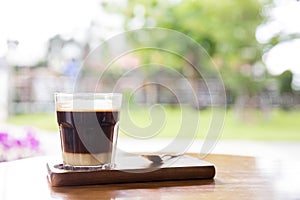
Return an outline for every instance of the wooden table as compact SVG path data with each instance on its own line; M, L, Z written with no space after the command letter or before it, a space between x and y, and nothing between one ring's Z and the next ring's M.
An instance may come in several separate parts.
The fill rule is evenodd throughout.
M15 161L4 163L0 163L0 200L7 200L28 199L33 200L62 199L66 200L89 199L194 199L299 199L300 195L300 184L299 173L300 165L298 161L291 164L285 163L279 160L271 160L260 158L242 156L224 155L209 155L204 160L215 164L217 172L216 176L214 180L196 180L174 181L139 183L83 186L61 187L53 187L49 186L46 176L46 164L49 158L47 157L39 157Z

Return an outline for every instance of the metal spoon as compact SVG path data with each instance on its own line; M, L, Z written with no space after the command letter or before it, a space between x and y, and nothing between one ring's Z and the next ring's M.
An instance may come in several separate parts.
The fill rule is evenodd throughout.
M162 163L167 160L183 155L181 154L164 154L162 155L141 155L145 158L154 163Z

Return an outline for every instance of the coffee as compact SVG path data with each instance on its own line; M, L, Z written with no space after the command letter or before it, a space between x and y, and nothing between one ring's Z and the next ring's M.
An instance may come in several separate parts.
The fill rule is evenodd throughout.
M57 120L60 128L62 151L63 155L63 159L67 164L75 166L84 166L99 165L103 164L107 162L111 159L111 154L113 150L113 141L115 136L115 126L118 121L118 111L108 110L84 111L61 111L57 110Z

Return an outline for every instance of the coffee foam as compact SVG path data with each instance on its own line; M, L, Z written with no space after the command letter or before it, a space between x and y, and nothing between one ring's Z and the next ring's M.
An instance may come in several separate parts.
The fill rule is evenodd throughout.
M121 106L121 102L114 102L111 100L104 100L100 99L102 100L78 100L68 101L56 102L56 110L59 111L104 111L115 111L119 110Z
M100 165L111 163L111 153L106 153L92 154L86 153L88 154L78 153L71 153L63 152L62 155L64 163L65 164L73 166L102 166Z

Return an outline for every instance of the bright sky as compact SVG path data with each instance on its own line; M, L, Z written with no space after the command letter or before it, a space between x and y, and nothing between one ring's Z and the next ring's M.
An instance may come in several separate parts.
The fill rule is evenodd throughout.
M0 57L7 56L8 59L15 60L19 64L33 64L44 56L45 52L45 47L47 40L57 34L61 34L67 37L74 37L79 40L84 40L87 28L92 20L97 19L100 24L111 24L115 21L121 21L118 19L114 19L102 13L99 4L99 0L42 0L28 0L24 1L20 0L0 0ZM295 0L275 0L277 7L271 12L272 22L258 28L257 35L257 39L264 44L272 35L279 32L290 33L300 33L300 3ZM264 56L264 60L270 72L277 75L287 69L291 69L295 73L300 74L300 61L299 57L300 47L300 40L284 43L277 46ZM14 55L7 55L7 43L8 38L10 40L18 40L19 44ZM100 30L97 31L101 34L105 34Z
M7 52L7 47L6 40L15 40L19 41L16 55L19 61L19 62L27 64L33 63L44 55L46 41L51 37L57 34L61 34L68 36L77 37L78 40L83 39L84 30L90 25L92 19L98 17L101 10L99 5L98 0L90 0L86 1L82 0L78 0L74 1L70 0L28 0L24 1L20 0L0 0L0 57L5 55Z
M272 21L269 23L258 28L257 33L257 39L262 43L268 41L271 37L277 33L281 33L292 34L290 33L300 34L300 2L293 0L275 0L276 4L276 8L272 10L271 15ZM282 43L276 46L267 54L263 57L264 62L266 63L269 70L272 74L279 74L288 69L297 74L300 74L300 39Z

